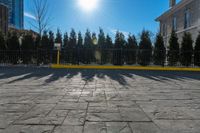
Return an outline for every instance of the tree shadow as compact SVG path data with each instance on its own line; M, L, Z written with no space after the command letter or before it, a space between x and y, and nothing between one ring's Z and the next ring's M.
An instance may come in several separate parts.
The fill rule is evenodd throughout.
M89 82L92 82L93 81L96 74L96 70L91 71L85 70L78 70L81 74L82 80Z
M125 71L117 70L101 70L101 72L100 70L98 74L97 72L97 76L98 78L105 77L106 76L112 80L117 81L119 84L124 85L128 85L126 79L125 78L127 75L123 72Z
M134 82L137 77L141 77L147 79L151 81L162 82L166 82L172 80L177 80L184 81L188 79L199 80L200 80L200 72L188 72L168 71L140 71L120 70L89 70L69 69L60 69L42 68L38 68L32 67L34 68L28 67L0 67L0 81L9 79L10 80L3 84L9 84L29 79L36 80L40 80L41 78L45 78L43 85L46 85L51 83L57 81L62 78L71 79L75 76L79 75L80 73L80 80L82 80L86 82L93 82L95 78L104 80L106 77L112 80L117 82L121 85L126 86L128 86ZM133 82L127 81L127 78L131 79Z
M171 80L177 80L182 81L188 79L200 80L200 72L194 72L184 71L186 72L180 71L135 71L128 74L131 74L143 77L149 79L156 81L163 82Z

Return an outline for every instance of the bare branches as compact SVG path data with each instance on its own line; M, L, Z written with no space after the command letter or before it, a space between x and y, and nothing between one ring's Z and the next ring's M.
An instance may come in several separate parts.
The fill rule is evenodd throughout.
M43 31L47 30L50 23L51 19L49 15L49 7L48 0L33 0L33 11L35 18L36 16L35 22L31 24L39 33L41 35L42 35Z

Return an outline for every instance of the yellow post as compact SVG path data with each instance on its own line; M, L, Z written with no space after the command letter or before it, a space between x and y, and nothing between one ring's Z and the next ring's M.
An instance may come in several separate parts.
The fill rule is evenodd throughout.
M60 50L57 50L57 65L61 64L60 63Z

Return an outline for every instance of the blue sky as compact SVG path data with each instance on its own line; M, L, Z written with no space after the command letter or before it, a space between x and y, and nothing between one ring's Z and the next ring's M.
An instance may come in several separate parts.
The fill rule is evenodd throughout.
M118 30L123 32L126 34L131 33L137 35L144 29L150 30L155 34L158 30L159 26L157 22L155 22L155 18L168 9L169 9L169 0L100 0L99 5L97 9L89 13L87 13L80 9L77 5L77 0L48 0L50 7L50 11L52 19L51 23L51 27L54 32L58 27L63 32L69 32L73 27L77 31L85 32L87 28L92 32L98 32L99 27L103 28L105 32L110 34L112 36L115 31ZM33 20L32 5L32 0L25 0L25 29L33 29L29 23Z

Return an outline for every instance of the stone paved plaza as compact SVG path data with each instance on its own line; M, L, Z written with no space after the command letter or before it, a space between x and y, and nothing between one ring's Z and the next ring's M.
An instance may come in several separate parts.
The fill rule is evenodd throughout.
M200 133L200 73L188 72L170 72L148 71L132 71L90 70L56 70L45 68L16 68L0 68L0 133Z

